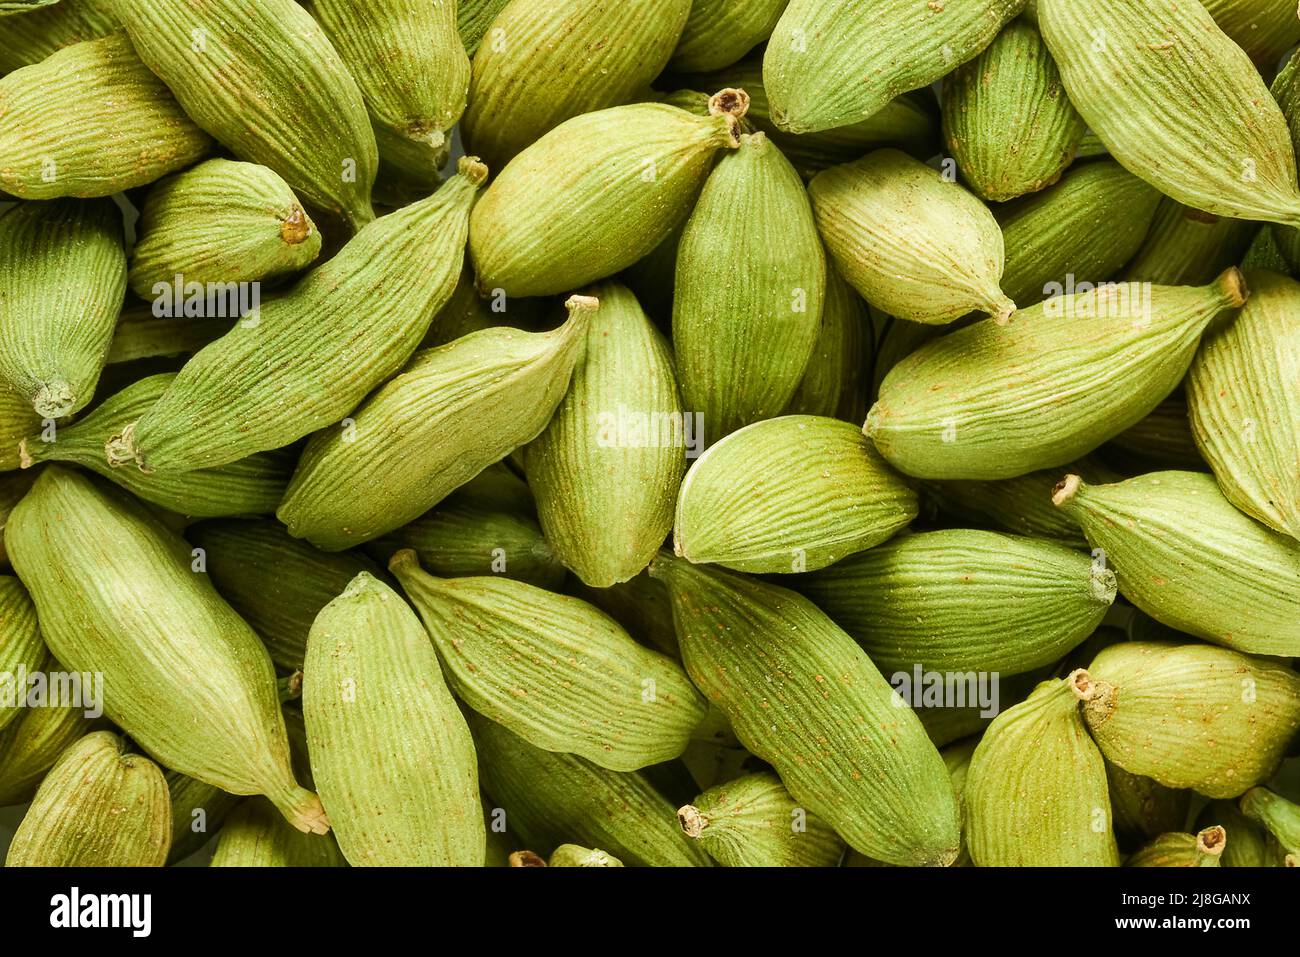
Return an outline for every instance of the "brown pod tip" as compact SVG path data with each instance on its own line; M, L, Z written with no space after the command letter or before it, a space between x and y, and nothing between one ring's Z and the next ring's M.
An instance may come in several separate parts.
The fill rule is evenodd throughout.
M1245 304L1250 294L1242 271L1237 266L1232 266L1223 272L1214 283L1222 292L1225 298L1227 308L1238 308Z
M740 121L747 113L751 102L748 93L742 89L734 88L725 88L710 97L708 108L711 115L729 115Z
M480 186L489 176L489 167L478 156L462 156L458 161L457 168L458 174L464 176L475 187Z
M1095 682L1086 669L1075 669L1066 679L1072 691L1077 699L1082 702L1091 701L1102 693L1104 682Z
M988 313L997 325L1008 325L1017 309L1015 302L1000 292L990 303Z
M692 805L685 805L677 811L678 820L683 831L686 836L694 839L700 837L703 831L708 825L708 821L700 812L698 808Z
M1216 857L1221 855L1226 845L1227 836L1224 827L1214 825L1198 832L1196 840L1197 850L1201 853Z
M330 831L331 823L320 799L316 794L303 788L295 786L284 795L267 795L290 824L301 832L324 835Z
M565 301L565 307L570 313L582 311L594 312L598 310L600 305L599 299L592 296L576 295L572 295Z
M394 553L390 558L388 563L388 567L391 572L397 573L405 567L411 565L419 565L417 553L413 549L405 548Z
M151 474L153 470L149 468L138 452L134 436L136 423L130 423L120 432L110 437L105 444L105 455L107 463L113 469L129 463L135 463L141 472L145 474Z
M312 233L312 224L302 207L295 204L291 209L287 217L282 221L280 232L282 240L289 245L298 245L310 237Z
M528 850L523 850L511 853L508 858L509 866L513 868L518 867L548 867L547 863L540 855Z
M35 463L28 447L28 440L24 437L19 443L18 450L20 469L26 470L32 467Z
M1064 478L1053 488L1052 501L1055 506L1062 507L1071 503L1084 484L1081 476L1070 474Z

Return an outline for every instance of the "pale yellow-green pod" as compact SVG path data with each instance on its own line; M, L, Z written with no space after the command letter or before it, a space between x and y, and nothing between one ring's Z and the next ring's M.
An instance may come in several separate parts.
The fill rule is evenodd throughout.
M675 74L717 70L731 65L742 59L755 47L768 39L790 0L693 0L682 34L669 62L669 67Z
M1246 52L1266 79L1277 66L1282 57L1300 41L1300 19L1297 15L1296 5L1287 0L1203 0L1203 5L1223 31Z
M804 414L833 417L857 424L863 421L867 412L866 393L868 385L867 378L873 353L873 333L866 304L839 274L838 270L828 264L822 326L803 376L784 412L788 415Z
M456 12L459 32L465 48L470 57L474 56L482 39L501 10L508 4L511 0L458 0Z
M551 867L620 867L624 866L622 862L603 850L587 848L572 844L562 844L552 853L547 865Z
M256 797L244 801L227 815L220 829L209 867L346 867L347 863L342 856L333 834L304 834L291 827L267 800Z
M1241 811L1250 819L1264 826L1288 856L1300 856L1300 805L1267 788L1256 786L1242 796L1239 803Z
M1220 867L1284 867L1284 856L1274 837L1258 822L1243 814L1237 800L1217 800L1208 803L1197 819L1196 826L1202 829L1214 825L1220 825L1231 837L1220 856Z
M1173 832L1160 835L1142 847L1125 861L1125 867L1220 867L1220 859L1228 845L1227 833L1223 827L1215 825L1204 829L1196 834Z
M0 575L0 730L21 718L25 711L29 687L26 679L38 677L49 658L49 653L41 636L36 609L22 582L10 575Z
M106 36L118 28L118 22L112 11L115 0L60 0L56 3L27 11L21 16L0 16L0 75L41 61L66 46Z
M99 727L95 720L87 717L85 708L72 705L61 705L25 708L0 731L0 807L24 804L31 800L45 775L70 745ZM49 658L45 671L62 671L62 667Z
M1243 257L1261 228L1259 223L1219 216L1185 206L1167 197L1161 197L1145 239L1119 275L1123 280L1149 282L1165 285L1203 285L1232 265L1243 265ZM1114 241L1113 229L1109 237Z

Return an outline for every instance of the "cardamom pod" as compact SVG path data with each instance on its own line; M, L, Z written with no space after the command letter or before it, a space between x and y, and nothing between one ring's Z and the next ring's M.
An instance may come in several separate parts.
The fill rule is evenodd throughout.
M1300 41L1300 22L1291 3L1272 0L1203 0L1203 5L1224 33L1240 46L1265 75L1275 68L1284 55Z
M1247 295L1241 273L1233 267L1212 284L1196 288L1107 283L1092 290L1054 298L1022 311L1021 320L1004 327L991 320L981 321L923 346L894 367L881 385L879 400L868 415L865 430L888 461L905 474L932 479L1004 479L1059 465L1084 455L1143 419L1178 385L1190 365L1204 329L1221 310L1241 307Z
M3 474L21 468L20 442L30 433L42 427L42 418L34 410L29 398L11 389L4 381L0 379L0 476L7 480L14 478Z
M1189 790L1169 788L1150 778L1132 774L1107 760L1106 769L1115 833L1121 845L1130 846L1158 838L1163 834L1181 830L1187 820L1192 796Z
M704 701L675 661L639 645L609 617L579 599L556 595L518 581L487 577L440 579L424 573L411 550L396 553L389 566L422 618L456 696L477 711L543 750L573 753L610 770L630 771L678 758L707 711Z
M9 516L14 508L31 487L36 477L32 472L20 473L0 474L0 569L9 568L8 554L5 548L3 538L4 529L8 522Z
M297 828L322 833L329 827L317 796L298 786L293 779L272 664L256 635L192 568L190 546L168 530L135 501L80 474L49 465L13 513L5 537L16 572L32 594L47 644L62 663L77 671L104 674L104 712L145 750L170 768L237 794L266 794Z
M1239 803L1241 811L1250 819L1264 826L1278 843L1286 854L1300 855L1300 806L1267 788L1254 786L1242 796Z
M80 410L90 402L106 357L126 289L126 262L120 213L110 200L79 201L67 199L19 204L0 217L0 301L6 306L0 317L0 374L11 388L27 398L40 418L58 419Z
M154 318L151 307L129 306L122 313L115 327L106 362L107 366L121 365L143 359L189 357L231 330L237 320L233 318L191 319ZM103 390L105 384L102 380L99 387ZM102 447L99 454L103 457Z
M624 866L621 861L604 851L597 849L591 849L572 844L562 844L551 855L548 866L555 867L620 867Z
M0 79L0 190L25 199L49 199L68 196L101 197L148 183L191 164L209 152L212 141L184 112L160 79L143 64L124 33L116 32L108 36L68 45L40 62L13 71Z
M743 116L748 100L741 92L726 90L714 96L710 109L717 114L702 118L663 104L635 103L573 117L532 143L501 171L474 209L470 227L470 249L481 290L502 290L511 297L560 294L617 273L652 252L665 236L686 220L719 150L740 146L738 119L729 109Z
M1131 867L1217 867L1228 843L1225 829L1216 825L1205 829L1194 835L1180 832L1161 834L1129 857L1124 866Z
M945 77L942 112L945 140L963 178L980 197L999 202L1037 191L1057 181L1073 160L1086 126L1066 95L1057 69L1036 27L1019 19L1008 24L980 54Z
M1220 867L1277 867L1283 864L1283 855L1274 838L1260 824L1244 815L1238 806L1238 801L1218 800L1208 803L1196 821L1196 827L1203 828L1219 824L1231 837L1231 841L1227 842L1220 857Z
M758 45L768 39L790 0L694 0L680 37L668 65L671 70L679 72L695 72L717 70L735 63L743 58Z
M730 867L835 867L844 853L847 846L831 827L803 808L792 798L777 775L765 772L745 776L711 788L677 812L683 832L700 843L718 863Z
M5 867L162 867L166 861L171 833L170 803L165 778L157 765L142 755L128 753L123 738L102 730L88 735L67 749L43 781L8 850Z
M344 61L315 19L294 0L210 0L197 7L188 0L118 0L116 11L141 59L170 89L189 116L240 159L269 167L312 206L345 219L354 232L375 218L369 196L376 175L377 151L362 93Z
M816 221L831 257L845 279L872 304L896 317L940 326L977 309L1006 322L1015 310L1015 303L998 288L1004 265L1003 237L992 214L981 201L958 184L945 180L937 171L895 149L880 149L861 159L819 173L808 186Z
M481 41L487 34L496 17L511 0L459 0L457 7L458 29L465 48L471 58L474 56Z
M1300 225L1300 192L1286 121L1248 55L1222 32L1201 3L1170 4L1162 0L1038 0L1038 24L1073 104L1120 164L1180 203L1218 215Z
M174 865L203 849L220 829L227 817L240 803L242 799L213 786L173 771L166 771L165 776L170 797L172 828L171 842L167 861L168 865ZM281 816L268 804L277 818Z
M525 464L541 527L557 558L591 587L606 587L630 579L646 568L672 528L674 504L686 466L687 421L678 392L672 349L627 288L611 281L587 290L601 305L587 322L570 386L544 429L525 450Z
M764 76L776 124L792 133L806 133L855 123L876 113L894 96L932 84L981 52L1024 7L1024 0L991 0L970 4L924 4L899 0L792 0L775 28L765 51Z
M957 804L945 767L918 720L886 682L860 647L807 599L779 586L661 554L651 565L651 574L665 583L672 598L675 626L688 674L709 699L727 713L738 739L748 751L771 764L794 798L829 824L857 851L894 864L947 866L958 856L960 839Z
M1100 652L1087 671L1097 692L1085 705L1082 713L1094 740L1108 760L1131 773L1149 777L1170 788L1189 788L1214 799L1235 797L1272 776L1300 722L1300 677L1280 664L1207 645L1180 645L1173 642L1131 641L1113 645Z
M295 537L305 538L324 550L335 551L378 537L415 520L472 477L540 434L563 398L598 301L576 295L568 300L569 318L558 330L539 335L506 328L488 329L416 355L407 368L360 405L339 430L323 430L309 441L277 515Z
M49 654L42 639L35 608L26 590L18 579L7 575L0 575L0 729L4 728L25 712L28 689L22 681L23 674L34 675L41 672Z
M1084 672L1076 671L1067 678L1044 681L1026 701L998 714L984 734L971 759L964 789L966 840L974 864L981 867L1029 866L1042 867L1119 866L1120 858L1112 828L1112 816L1103 757L1089 736L1077 705L1093 691Z
M877 400L883 379L898 363L926 343L938 338L945 332L943 327L914 322L886 315L868 303L868 314L880 325L873 357L870 387L868 391L868 402L873 403Z
M1132 471L1154 471L1164 469L1204 470L1206 464L1197 448L1189 418L1189 410L1185 393L1181 386L1163 400L1144 418L1112 439L1105 448L1124 454L1124 462ZM1205 353L1205 343L1213 336L1213 332L1207 336L1197 354L1198 358Z
M366 572L360 574L318 615L308 639L303 701L313 774L345 858L354 866L483 866L485 848L484 820L481 812L474 748L465 722L441 677L438 659L418 619L397 593Z
M76 43L102 38L118 28L118 22L112 10L114 0L58 0L56 4L31 10L20 17L5 17L0 23L0 75L40 62L59 50Z
M490 25L494 37L477 48L462 131L468 148L481 155L494 168L499 168L549 131L570 118L626 103L662 71L677 43L692 7L691 0L623 0L616 12L599 0L512 0Z
M1160 203L1160 195L1154 188L1108 159L1071 168L1058 183L1013 205L1002 214L1001 227L1006 249L1006 266L1002 279L1003 290L1023 308L1060 294L1110 279L1139 251Z
M628 581L605 588L591 588L579 582L572 582L573 594L605 612L641 643L675 659L681 660L673 624L671 603L667 591L662 584L644 571Z
M332 259L303 278L288 294L263 305L257 313L244 317L231 332L193 356L151 411L110 440L105 449L110 466L135 461L142 471L182 471L220 466L258 452L279 448L339 420L352 411L369 392L402 368L425 334L433 317L452 293L461 268L470 205L488 170L474 159L462 157L459 172L432 197L391 214L363 229ZM385 304L381 311L373 307L378 298Z
M1300 369L1300 282L1268 272L1251 272L1247 279L1253 292L1250 300L1232 322L1207 334L1187 378L1187 403L1195 442L1210 465L1226 498L1238 509L1278 531L1300 539L1300 396L1296 390Z
M135 469L112 469L104 459L105 441L146 414L165 393L177 375L166 373L141 379L98 404L88 415L67 427L43 430L24 439L20 448L25 468L41 462L71 462L99 473L140 498L183 515L202 518L273 513L286 490L293 468L292 456L281 450L259 453L217 468L147 476Z
M1228 267L1240 263L1255 236L1260 232L1260 224L1216 215L1185 206L1164 196L1159 202L1148 232L1140 247L1119 276L1124 280L1156 283L1164 285L1201 285L1210 281Z
M73 743L98 728L98 724L86 716L83 708L51 703L46 706L25 708L0 731L0 808L24 804L31 800L48 771ZM45 671L62 670L51 658Z
M204 521L186 530L186 540L203 551L206 570L218 592L260 636L277 668L288 673L302 667L310 629L319 612L363 571L379 575L379 567L364 556L354 553L324 553L289 535L286 529L275 519Z
M1086 639L1098 627L1116 597L1115 573L1067 546L1043 540L975 530L947 529L908 535L860 553L799 581L796 586L860 644L883 673L910 672L919 664L923 671L976 671L1018 674L1052 663Z
M1191 635L1250 654L1300 656L1300 598L1293 585L1300 577L1300 543L1252 521L1231 505L1209 474L1167 471L1146 474L1112 485L1090 486L1073 474L1059 483L1052 500L1078 522L1091 545L1116 569L1120 592L1133 604L1162 623Z
M547 855L565 843L579 842L582 846L602 848L628 866L712 866L708 855L680 832L673 805L657 792L641 772L613 772L576 755L540 750L501 726L471 711L465 714L475 738L484 789L500 804L502 817L515 844L538 848Z
M264 280L306 268L321 253L321 235L286 183L270 169L255 164L213 159L154 186L146 198L137 227L138 240L132 252L129 277L130 289L142 299L157 301L161 285L169 294L174 282L181 282L188 291L192 283L235 283Z
M674 532L675 552L692 562L717 563L736 570L754 573L798 572L823 568L849 555L876 546L907 526L917 515L917 493L886 464L857 426L839 420L812 416L786 416L759 422L736 431L708 450L687 473L677 504Z
M673 339L686 406L699 412L716 439L749 424L778 414L788 404L804 375L821 327L826 280L826 258L805 189L794 169L762 132L742 135L740 148L723 156L709 176L683 232L678 251L672 318Z
M832 266L828 266L821 328L804 375L784 411L788 415L814 415L832 417L855 423L862 422L867 412L865 372L869 371L873 336L866 304Z
M288 826L269 801L255 797L242 802L225 819L217 838L210 866L216 867L347 867L333 835L303 834Z

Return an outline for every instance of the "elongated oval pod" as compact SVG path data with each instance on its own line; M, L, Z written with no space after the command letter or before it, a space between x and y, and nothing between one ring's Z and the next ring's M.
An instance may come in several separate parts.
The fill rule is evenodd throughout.
M471 58L474 56L481 41L488 32L493 22L502 9L508 4L511 0L457 0L457 15L458 29L465 48Z
M303 834L290 827L267 800L255 797L241 802L226 818L219 831L210 865L216 867L347 867L333 835Z
M343 856L354 866L483 866L485 847L484 821L480 806L474 746L464 720L442 678L438 658L416 616L396 592L366 572L361 574L317 616L308 641L303 700L313 776L331 817Z
M797 582L797 587L861 644L883 673L910 672L919 664L923 671L968 671L1022 673L1053 662L1086 639L1102 621L1116 596L1115 574L1074 549L1048 541L974 530L948 529L907 535L858 554Z
M675 72L693 72L717 70L735 63L743 58L757 45L768 39L790 0L693 0L685 25L668 65Z
M191 566L191 548L132 499L62 467L49 465L14 512L4 534L12 562L36 604L44 638L58 659L73 670L104 674L104 712L143 748L172 769L238 794L265 794L297 828L322 833L329 828L318 797L294 782L271 660L255 634Z
M1240 809L1246 817L1264 826L1287 854L1300 855L1300 806L1267 788L1254 786L1242 796L1239 803Z
M542 750L481 715L469 711L466 715L475 739L484 789L492 795L488 805L498 801L512 844L538 848L538 853L549 854L563 844L575 842L605 850L629 866L711 866L709 855L682 834L672 805L657 792L641 772L613 772L576 755Z
M729 435L699 458L688 472L677 503L674 537L675 553L695 563L714 563L750 573L784 573L817 570L886 540L910 523L917 515L917 493L885 463L858 427L838 420L812 416L785 416L755 423Z
M586 848L571 844L565 844L559 846L552 854L547 864L551 867L620 867L624 866L622 862L603 850Z
M579 359L567 392L544 429L526 449L524 460L542 528L557 558L591 587L605 587L631 579L646 567L671 530L673 507L686 465L684 415L670 346L626 287L610 281L587 290L601 305L586 323Z
M1220 858L1220 867L1277 867L1283 865L1283 855L1271 834L1257 822L1245 816L1238 806L1239 802L1231 800L1218 800L1208 803L1194 825L1202 829L1214 825L1222 826L1231 837L1231 841L1226 843Z
M1134 256L1119 275L1121 279L1168 285L1203 285L1229 267L1240 262L1261 226L1257 223L1219 216L1186 206L1164 196L1160 201L1146 237Z
M321 235L286 183L270 169L256 164L213 159L154 186L146 198L137 228L139 238L132 251L129 278L131 290L142 299L157 301L160 286L172 287L179 275L182 285L260 281L304 269L321 253Z
M475 160L462 157L459 172L433 196L382 218L361 231L330 261L307 275L289 292L242 319L231 332L194 355L153 409L108 442L105 452L112 466L133 462L144 471L182 471L213 467L286 445L349 414L370 391L400 369L418 346L435 314L452 294L462 265L470 205L488 170Z
M45 775L70 745L99 727L97 720L87 716L87 709L62 703L50 703L46 706L25 708L0 731L0 807L24 804L31 800ZM46 671L62 670L60 666L51 659Z
M502 290L510 296L537 296L563 293L617 273L650 253L667 234L686 220L719 150L740 146L739 122L724 106L743 115L747 97L723 90L712 101L719 114L703 117L663 104L639 103L588 113L566 121L525 149L498 175L475 208L471 221L470 248L481 290Z
M1147 234L1161 199L1156 189L1110 160L1101 160L1068 170L1060 182L1005 209L1000 223L1006 251L1006 267L1001 281L1005 292L1024 308L1054 296L1085 290L1116 275L1138 250ZM1209 283L1221 270L1201 281Z
M661 554L651 565L651 574L665 583L671 596L677 633L688 674L709 699L725 711L746 750L771 764L794 798L825 821L859 852L894 864L947 866L959 855L958 806L945 767L917 719L886 682L860 647L807 599L788 590L747 577Z
M162 82L142 63L124 34L117 32L103 38L72 44L33 65L20 68L0 79L0 190L25 199L48 199L71 196L101 197L148 183L193 163L208 152L213 141L191 121Z
M777 415L791 399L804 375L821 327L826 280L826 258L804 187L792 166L763 133L742 135L740 148L723 156L708 178L683 233L677 253L672 333L686 407L703 414L706 427L719 438L751 423Z
M3 543L3 532L13 509L30 488L36 476L31 472L5 474L0 470L0 569L9 568L8 556Z
M966 840L974 864L983 867L1028 866L1041 867L1119 866L1120 859L1111 825L1111 812L1103 756L1088 735L1077 705L1091 692L1086 673L1076 671L1068 678L1042 682L1026 701L1000 713L984 734L972 757L964 788Z
M1293 4L1286 0L1203 0L1203 5L1226 35L1241 47L1266 77L1275 68L1282 57L1300 41L1300 22Z
M837 269L867 301L892 315L916 322L942 325L973 311L982 311L1005 323L1015 310L1015 303L998 288L1004 265L1004 240L994 217L978 198L925 164L895 149L882 149L859 160L819 173L808 186L818 227Z
M684 834L697 840L720 864L730 867L832 867L837 865L846 850L845 843L830 826L805 810L793 799L775 774L765 772L745 776L711 788L677 812Z
M613 619L584 602L507 579L485 577L441 579L425 574L411 550L396 553L389 565L426 625L453 691L469 706L543 750L577 754L612 771L632 771L679 757L705 716L706 704L675 660L637 644Z
M344 430L323 430L309 441L277 515L293 534L329 551L341 550L390 532L419 517L478 473L538 436L563 398L583 343L590 317L600 304L590 297L574 296L568 301L569 319L558 330L539 335L501 327L474 333L448 345L419 353L406 369L362 404L350 417Z
M243 800L216 787L172 771L167 771L165 775L171 802L172 835L167 861L168 865L174 865L203 849L220 829L227 817ZM293 831L268 801L266 805L288 830Z
M982 198L1001 202L1042 189L1056 181L1073 160L1086 126L1066 95L1058 71L1036 27L1020 19L1009 23L978 56L954 70L945 80L942 110L945 141L964 179Z
M1190 788L1211 798L1231 798L1268 779L1275 771L1292 736L1300 726L1300 677L1281 664L1206 645L1180 645L1173 642L1129 641L1102 649L1087 670L1097 691L1082 710L1090 732L1108 760L1131 773L1149 777L1171 788Z
M764 56L764 77L777 125L793 133L805 133L846 125L872 116L896 95L930 85L982 51L1024 6L1024 0L995 0L937 8L899 0L791 0L773 32Z
M46 776L13 839L6 856L5 867L161 867L166 862L171 833L170 803L165 779L159 767L143 755L128 753L123 739L104 730L87 735L69 748Z
M493 39L476 49L468 106L462 129L468 148L482 155L489 164L497 169L561 123L573 117L626 103L662 71L682 32L691 8L691 0L623 0L616 12L598 0L510 0L489 27Z
M49 653L42 639L37 619L36 609L22 583L14 576L0 575L0 730L23 715L29 690L26 681L27 675L36 676L48 660Z
M1116 484L1093 486L1072 475L1059 482L1052 499L1078 522L1091 545L1116 569L1121 594L1157 621L1188 634L1251 654L1300 656L1300 596L1293 587L1300 573L1300 542L1262 526L1232 507L1209 474L1167 471L1145 474Z
M1241 273L1233 268L1205 287L1154 287L1142 284L1105 284L1094 290L1056 297L1022 311L1021 320L1003 327L987 319L923 346L893 368L882 383L879 399L868 415L865 430L888 461L905 474L932 479L1004 479L1059 465L1084 455L1145 417L1177 386L1190 365L1205 327L1223 310L1241 307L1247 295Z
M369 198L377 167L376 144L360 88L321 27L295 0L215 0L196 6L186 0L118 0L116 11L142 60L165 82L188 115L239 158L271 168L312 206L344 218L355 231L375 218Z
M1224 828L1216 825L1207 828L1194 835L1178 832L1162 834L1143 846L1125 861L1125 867L1220 867L1220 859L1228 844L1227 833Z
M80 410L91 401L122 305L126 284L126 255L123 247L122 218L115 205L105 198L88 202L64 199L50 202L22 203L0 216L0 316L0 374L11 388L27 398L41 418L58 419Z
M362 555L354 553L327 554L292 536L279 522L271 519L248 521L237 520L202 522L186 530L187 541L203 550L206 570L217 590L262 638L277 668L288 673L302 667L309 631L318 613L363 571L379 575L379 567Z
M1187 380L1187 405L1195 441L1229 501L1242 511L1278 531L1300 539L1300 353L1300 282L1271 273L1254 271L1246 276L1253 292L1250 300L1232 322L1208 334L1193 362Z
M1300 65L1292 58L1278 74L1271 85L1270 91L1277 102L1286 120L1293 149L1300 148ZM1275 239L1278 253L1288 268L1282 272L1290 272L1300 265L1300 230L1293 224L1286 225L1275 223L1260 234L1267 233ZM1255 264L1255 268L1271 268L1265 265Z
M24 469L43 462L73 463L95 471L144 500L184 515L200 518L274 513L287 487L293 468L292 456L282 451L264 452L212 469L145 475L138 470L113 468L105 461L104 442L147 413L165 393L177 375L166 373L143 378L98 404L88 415L69 426L29 435L21 443Z
M1169 788L1150 778L1132 774L1108 761L1106 767L1114 830L1121 845L1128 847L1183 828L1190 809L1192 794L1189 790Z
M112 10L114 0L60 0L56 4L27 12L22 17L4 17L0 22L0 73L9 73L22 67L40 62L59 50L76 43L102 38L118 28L118 22Z
M1170 4L1160 0L1038 0L1038 26L1060 70L1069 98L1116 160L1178 202L1219 215L1300 225L1300 191L1286 121L1249 57L1227 37L1200 3Z
M1188 403L1183 389L1179 388L1163 400L1144 418L1112 439L1105 448L1124 457L1113 456L1131 470L1127 473L1164 469L1205 470L1206 463L1197 448L1189 418ZM1203 344L1197 355L1205 349Z
M784 411L788 415L815 415L832 417L859 424L865 417L867 380L873 346L873 334L866 304L832 266L828 266L822 325L804 375Z

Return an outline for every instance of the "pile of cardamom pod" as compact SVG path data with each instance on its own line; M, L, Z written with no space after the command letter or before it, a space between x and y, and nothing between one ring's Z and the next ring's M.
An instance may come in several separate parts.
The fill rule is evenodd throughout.
M1300 862L1300 65L1296 0L35 0L0 0L0 808L6 865L443 866L1294 866Z

